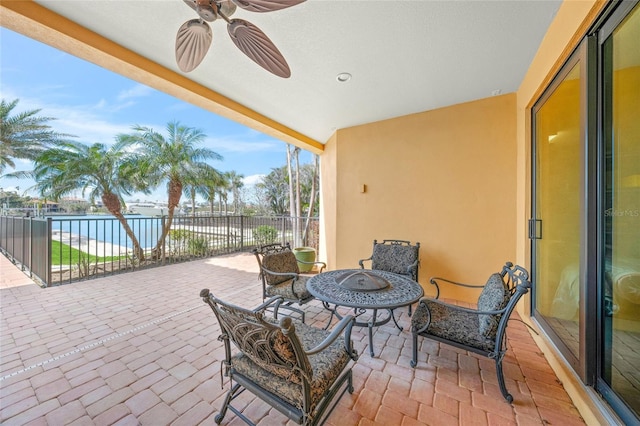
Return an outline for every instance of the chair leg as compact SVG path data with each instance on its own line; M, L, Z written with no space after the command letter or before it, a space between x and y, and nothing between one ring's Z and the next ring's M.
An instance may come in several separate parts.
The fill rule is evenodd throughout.
M495 359L496 365L496 370L499 387L503 396L508 403L512 403L513 399L512 395L507 391L503 372L502 363L502 356Z
M240 384L236 383L228 392L223 405L218 415L216 415L214 420L218 424L220 424L224 418L228 409L230 408L230 404L240 387Z
M410 362L410 366L414 368L415 368L417 364L418 350L418 335L414 333L412 333L412 359Z
M278 302L274 308L274 319L277 319L278 315L278 311L281 307L297 313L300 314L302 323L305 323L305 313L303 310L296 308L292 306L291 305L292 302L282 305Z
M351 395L354 391L352 373L351 367L343 376L336 381L325 397L325 399L316 409L312 422L304 422L301 424L311 426L322 425L326 419L333 411L339 402L342 396L348 391Z

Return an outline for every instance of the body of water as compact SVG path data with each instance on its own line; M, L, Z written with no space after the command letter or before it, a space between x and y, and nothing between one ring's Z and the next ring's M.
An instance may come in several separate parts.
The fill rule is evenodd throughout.
M108 215L97 215L75 216L51 216L52 222L52 231L54 235L62 233L68 233L75 237L84 238L129 248L133 247L132 241L127 235L124 229L120 223L114 216ZM162 228L162 218L156 217L148 217L137 215L126 215L128 225L132 230L136 236L142 248L151 248L155 246L161 234Z

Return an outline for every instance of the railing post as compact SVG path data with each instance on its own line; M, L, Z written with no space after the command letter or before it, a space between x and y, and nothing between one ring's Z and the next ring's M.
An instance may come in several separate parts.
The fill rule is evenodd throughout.
M33 277L33 255L34 249L33 234L33 230L32 217L29 217L28 225L29 231L29 257L28 255L29 263L29 277Z
M25 271L27 255L26 238L25 239L26 231L26 220L22 217L20 221L21 223L21 237L22 241L21 246L21 271Z
M52 283L52 218L48 216L46 221L47 225L46 229L47 235L46 264L45 287L49 287Z
M226 229L226 252L229 253L230 251L230 226L229 221L230 217L227 215L226 217L225 215Z
M244 216L240 216L240 251L244 251Z
M167 238L163 239L163 243L161 248L162 252L161 259L162 259L160 264L165 265L166 255L166 244ZM165 215L161 216L161 235L164 233L165 225Z
M282 226L282 230L281 234L282 236L282 240L281 242L283 245L286 244L286 221L284 216L281 217L277 219L281 220Z

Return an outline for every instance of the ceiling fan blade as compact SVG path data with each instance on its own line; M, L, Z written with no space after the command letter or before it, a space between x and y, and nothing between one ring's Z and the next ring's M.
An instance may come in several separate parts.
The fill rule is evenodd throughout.
M279 10L294 6L303 2L307 0L231 0L241 8L247 10L254 12L267 12Z
M184 72L189 72L196 68L201 63L207 52L212 42L212 32L210 26L205 22L199 19L193 19L184 23L179 29L176 36L176 44L175 49L177 66Z
M285 78L290 77L291 73L290 69L284 57L270 39L255 25L247 21L240 19L231 19L228 25L228 31L234 44L248 57L268 71L280 77Z

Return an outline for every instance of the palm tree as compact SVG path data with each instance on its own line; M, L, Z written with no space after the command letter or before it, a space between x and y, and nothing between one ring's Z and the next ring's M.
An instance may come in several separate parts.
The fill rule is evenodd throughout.
M220 188L225 186L223 174L213 168L202 178L196 188L197 193L205 198L209 203L210 214L214 216L215 199L216 195L220 193Z
M228 207L227 202L228 200L227 195L229 188L229 184L228 177L225 172L223 173L217 183L216 191L219 197L219 214L222 215L222 207L224 203L224 214L226 217Z
M135 190L140 190L137 167L134 158L124 150L117 146L108 147L99 143L88 145L74 141L58 142L58 147L45 150L35 158L35 167L31 174L37 183L34 188L44 197L57 201L62 197L80 189L84 197L87 190L92 205L96 197L100 196L104 205L119 221L133 245L134 255L139 261L144 261L144 252L122 212L123 200L123 195L130 195Z
M163 183L167 184L168 202L168 216L157 244L153 251L156 256L160 254L172 224L175 208L179 205L183 190L184 183L194 180L198 170L206 166L205 160L222 160L222 156L207 148L197 146L205 141L206 136L201 130L181 125L177 122L169 122L167 126L167 138L149 127L133 126L133 133L119 135L118 139L123 146L135 147L141 177L145 179L150 188L155 188Z
M190 179L184 183L183 188L184 194L190 198L193 216L195 216L195 198L197 194L209 199L209 194L208 189L213 186L214 188L218 185L222 178L222 176L220 172L206 163L206 167L196 168L195 174L193 175L193 179Z
M277 216L287 215L288 191L287 166L283 166L278 168L272 168L271 172L262 178L261 182L256 185L264 193L264 197L268 203L270 212Z
M7 103L3 98L0 102L0 174L7 167L15 168L14 159L27 159L32 160L45 149L56 144L69 135L54 132L47 123L55 118L37 116L41 109L26 111L12 115L11 114L18 103L19 98Z
M228 184L227 189L232 193L233 197L234 214L237 215L239 210L241 194L240 196L240 190L244 185L243 178L245 176L234 171L229 171L225 173L225 178Z

